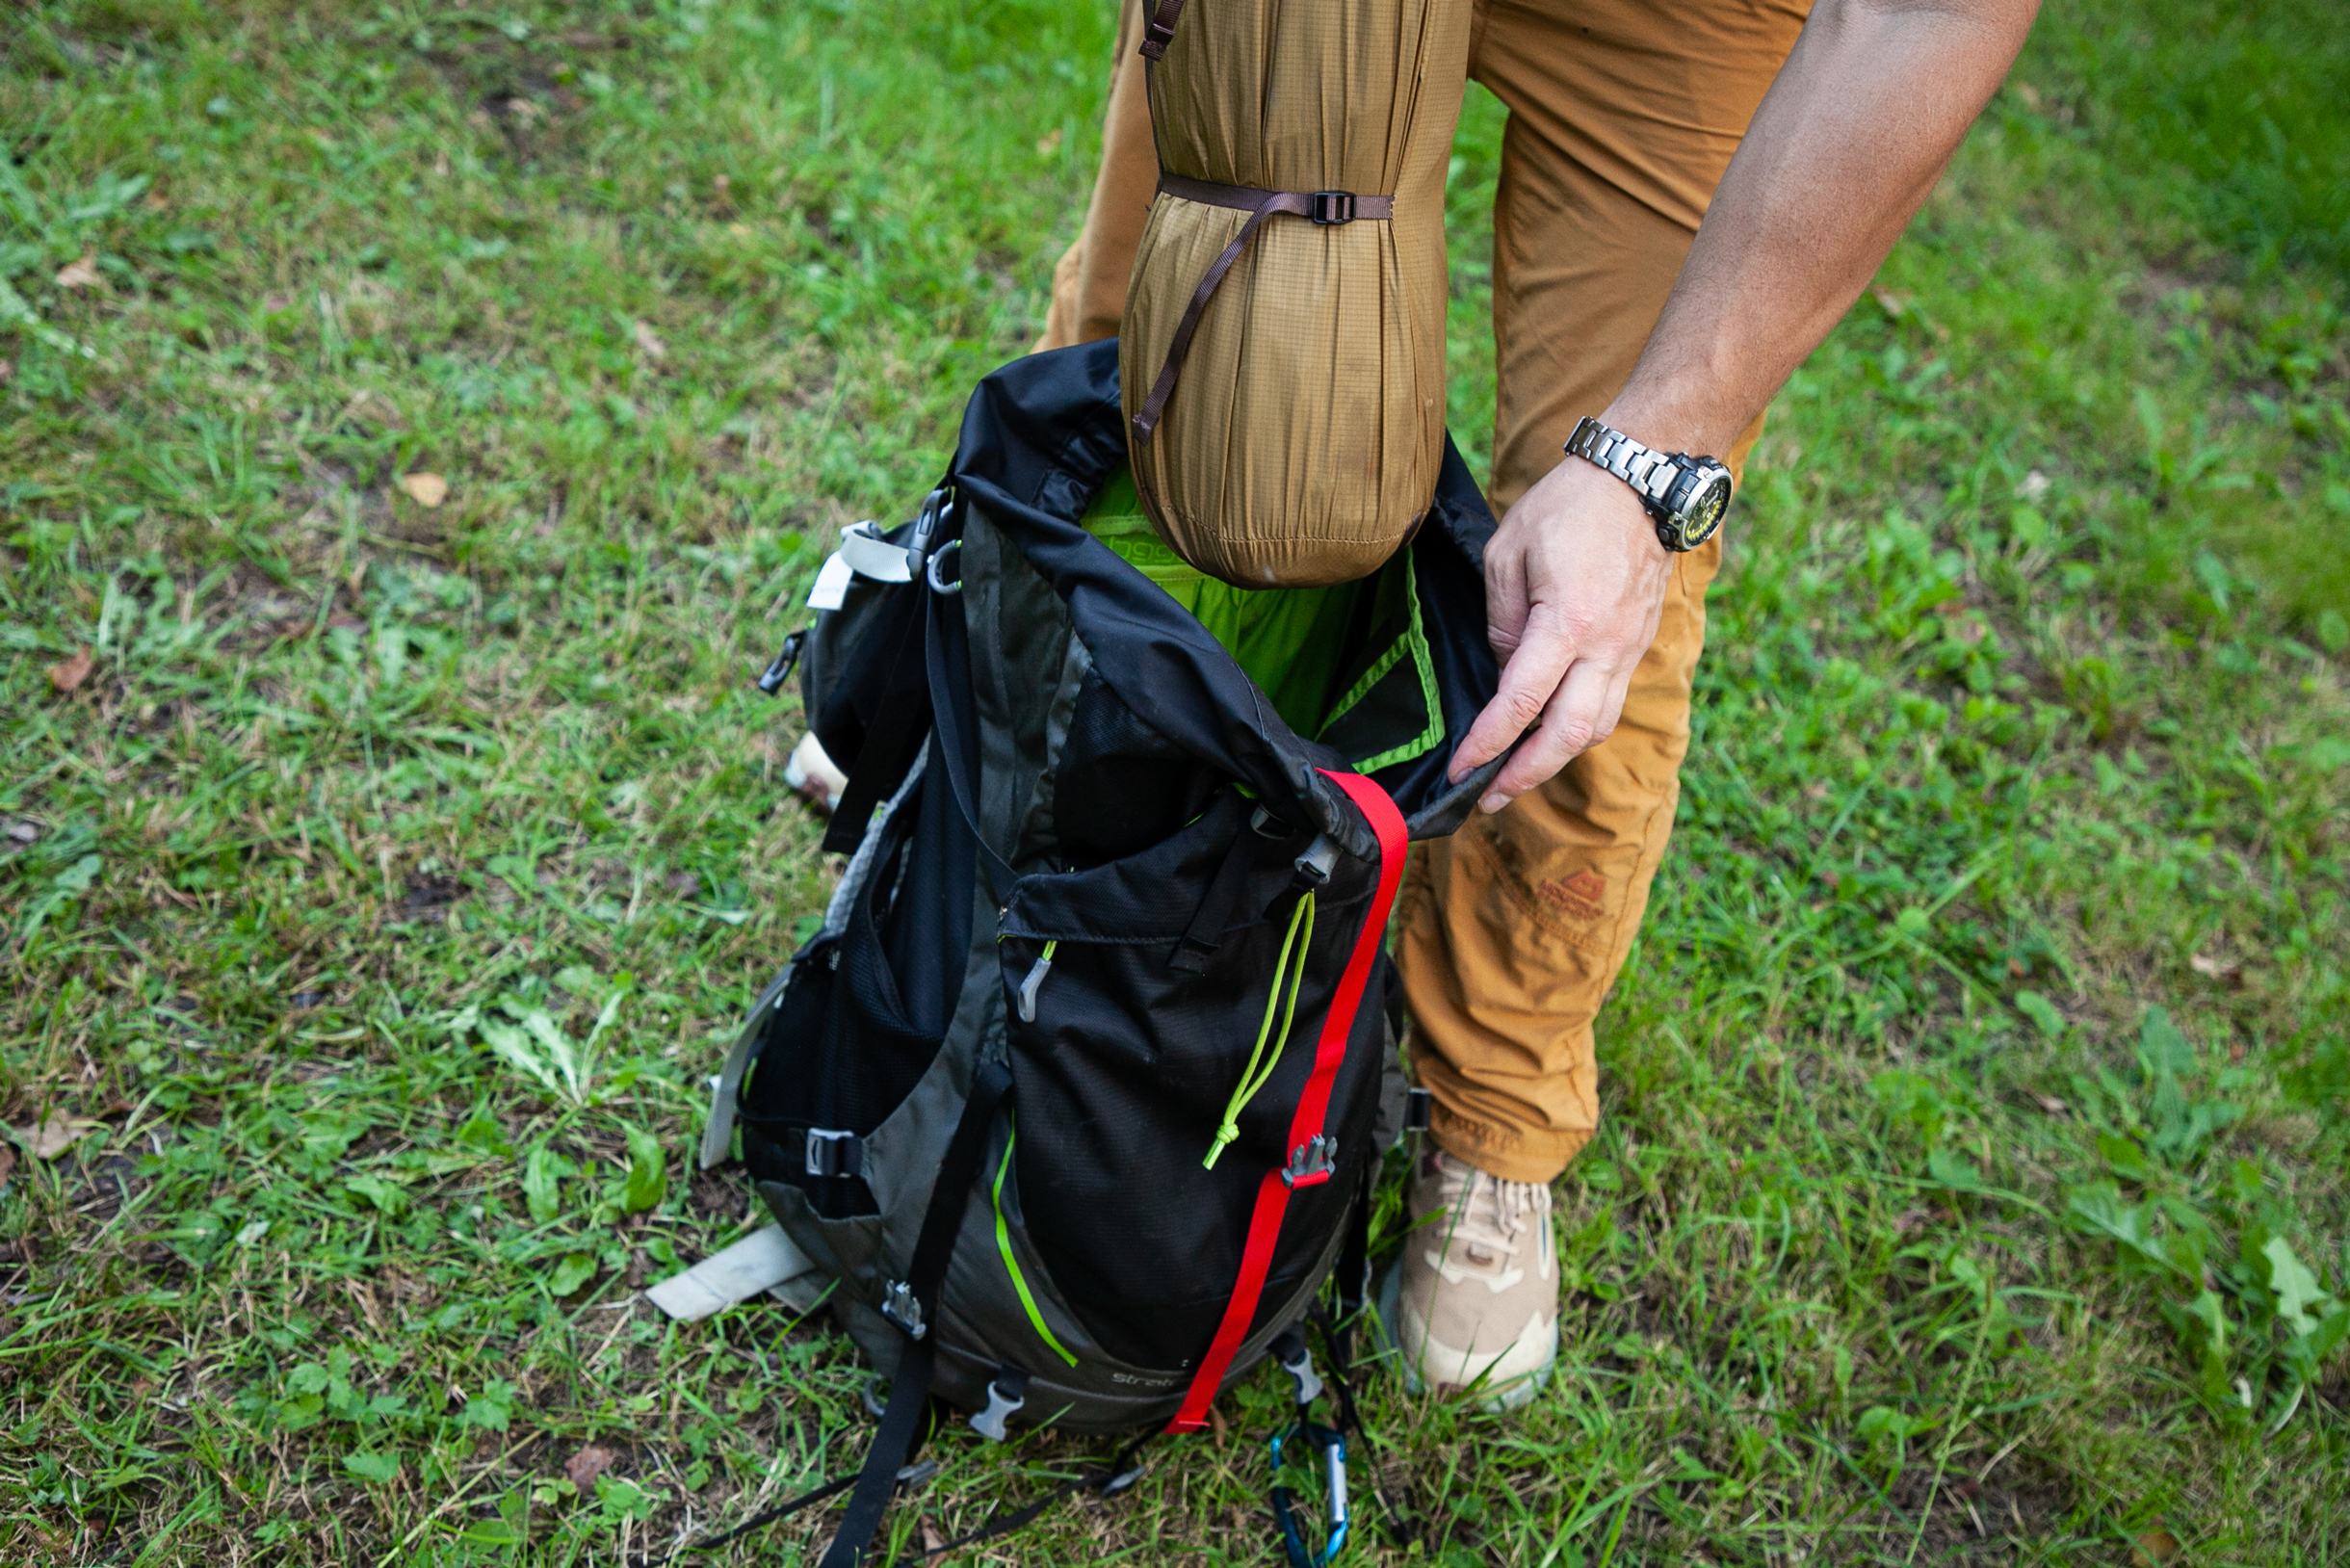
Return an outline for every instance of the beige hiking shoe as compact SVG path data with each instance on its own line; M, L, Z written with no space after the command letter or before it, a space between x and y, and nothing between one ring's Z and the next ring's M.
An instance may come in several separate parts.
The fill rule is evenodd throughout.
M1428 1385L1444 1396L1475 1392L1486 1412L1512 1410L1528 1402L1547 1381L1557 1353L1560 1289L1552 1219L1552 1193L1546 1185L1501 1181L1432 1147L1420 1160L1406 1204L1413 1222L1400 1262L1385 1281L1381 1306L1391 1339L1401 1354L1408 1388L1416 1394Z

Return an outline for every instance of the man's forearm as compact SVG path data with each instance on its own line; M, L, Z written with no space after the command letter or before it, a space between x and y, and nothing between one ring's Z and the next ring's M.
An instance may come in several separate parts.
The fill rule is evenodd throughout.
M1602 419L1654 449L1724 455L1802 359L1823 339L1882 261L2010 65L2036 12L2036 0L1820 0L1739 145L1632 379ZM1455 752L1450 772L1458 779L1527 737L1479 802L1489 812L1542 782L1616 727L1633 673L1655 636L1673 569L1640 503L1614 476L1566 457L1509 509L1485 554L1489 638L1504 663L1498 690Z
M1653 447L1717 454L1724 453L1867 284L2013 62L2037 10L2037 0L1955 0L1903 5L1896 0L1820 0L1729 167L1652 338L1625 390L1602 418Z

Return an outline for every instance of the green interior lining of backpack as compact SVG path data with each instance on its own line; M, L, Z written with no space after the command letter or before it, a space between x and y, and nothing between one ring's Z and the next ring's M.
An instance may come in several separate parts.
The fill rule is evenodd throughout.
M1158 537L1141 507L1129 468L1118 469L1082 518L1082 526L1177 601L1228 651L1294 732L1326 741L1367 773L1419 756L1442 742L1444 725L1408 548L1371 579L1317 588L1249 589L1234 587L1193 568Z

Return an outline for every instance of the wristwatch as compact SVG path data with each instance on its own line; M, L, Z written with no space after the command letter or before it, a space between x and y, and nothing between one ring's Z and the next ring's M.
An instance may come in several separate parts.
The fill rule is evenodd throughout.
M1593 418L1583 417L1565 445L1566 453L1593 463L1630 484L1651 516L1661 546L1669 552L1687 552L1703 544L1718 531L1732 498L1734 483L1728 468L1712 457L1658 453Z

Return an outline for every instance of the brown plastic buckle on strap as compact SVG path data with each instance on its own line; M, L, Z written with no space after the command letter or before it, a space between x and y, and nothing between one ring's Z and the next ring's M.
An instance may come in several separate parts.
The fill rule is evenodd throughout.
M1358 220L1386 221L1393 218L1393 195L1361 195L1345 192L1280 192L1237 186L1162 171L1157 190L1182 199L1251 213L1248 221L1209 267L1177 327L1162 369L1131 424L1136 441L1149 441L1175 386L1206 305L1265 219L1281 213L1303 217L1319 226L1339 226ZM1179 7L1182 0L1167 0L1167 4Z
M1176 25L1187 0L1162 0L1155 13L1146 18L1144 39L1137 52L1153 63L1162 61L1174 37Z

